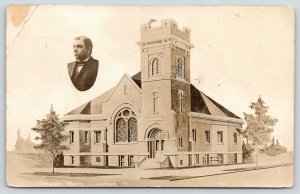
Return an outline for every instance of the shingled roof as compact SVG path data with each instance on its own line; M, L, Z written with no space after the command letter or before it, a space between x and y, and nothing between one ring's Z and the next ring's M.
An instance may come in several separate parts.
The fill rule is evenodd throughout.
M112 92L113 88L112 88L105 92L101 95L86 103L78 107L66 114L66 115L83 114L102 114L102 104L107 98L110 94Z
M205 94L199 90L193 85L191 83L190 87L191 99L191 111L194 112L202 113L217 116L225 116L235 118L241 119L240 118L230 111Z
M138 73L131 77L134 82L141 88L141 72L138 72Z
M206 95L195 87L194 85L190 84L190 90L191 96L190 94L191 102L191 111L193 112L202 113L215 116L224 116L241 119L240 118L230 111L221 105L211 98ZM68 113L66 114L68 115L79 114L101 114L102 112L102 104L107 98L110 94L112 92L113 88L112 88L101 95L90 101L82 105ZM131 77L131 78L140 88L142 87L141 80L141 72L138 72L138 73Z

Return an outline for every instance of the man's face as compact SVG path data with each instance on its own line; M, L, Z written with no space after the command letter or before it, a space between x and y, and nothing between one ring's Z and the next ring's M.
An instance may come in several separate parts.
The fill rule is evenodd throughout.
M81 39L79 40L75 40L73 47L74 53L75 58L78 60L83 60L89 57L90 55L90 51L86 46L83 40Z

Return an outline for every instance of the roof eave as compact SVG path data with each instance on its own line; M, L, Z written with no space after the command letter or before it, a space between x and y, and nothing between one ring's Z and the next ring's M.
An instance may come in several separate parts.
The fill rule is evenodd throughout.
M83 120L81 121L88 120L103 120L108 119L102 114L75 114L73 115L65 115L62 119L65 121L78 121Z
M192 119L203 119L213 121L218 121L222 122L233 123L241 125L244 124L244 121L241 119L231 117L223 116L210 115L202 113L192 112L191 111L190 115Z

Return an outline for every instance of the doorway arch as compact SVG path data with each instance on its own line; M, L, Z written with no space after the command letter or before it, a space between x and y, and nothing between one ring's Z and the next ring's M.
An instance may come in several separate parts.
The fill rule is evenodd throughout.
M148 146L149 158L157 158L162 156L165 148L164 144L165 142L164 137L165 139L164 134L161 129L157 128L152 128L149 132L147 136L148 142Z

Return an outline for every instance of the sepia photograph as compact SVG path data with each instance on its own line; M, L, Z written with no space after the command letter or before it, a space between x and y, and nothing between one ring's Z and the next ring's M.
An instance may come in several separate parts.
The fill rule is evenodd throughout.
M11 187L203 187L271 188L294 187L294 90L295 60L295 10L289 6L115 6L93 5L9 5L6 12L6 184Z
M72 82L77 89L81 91L85 91L91 88L95 82L97 76L98 70L98 61L94 59L91 57L92 49L93 45L91 40L87 37L81 36L75 38L73 46L74 51L74 55L76 59L77 60L68 64L68 69L70 77L72 81Z

